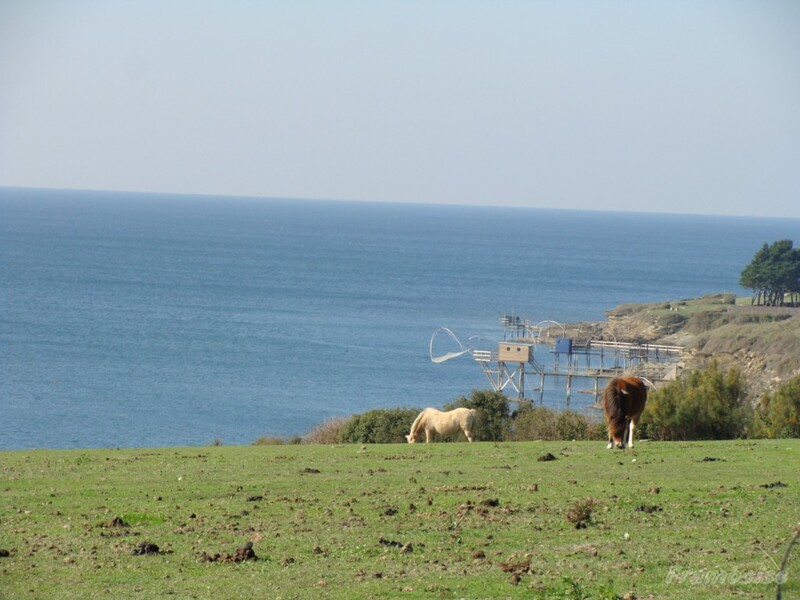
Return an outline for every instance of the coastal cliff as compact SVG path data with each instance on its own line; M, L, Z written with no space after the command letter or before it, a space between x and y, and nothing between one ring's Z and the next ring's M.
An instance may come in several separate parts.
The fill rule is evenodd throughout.
M680 363L681 368L691 370L704 367L714 360L723 368L736 367L744 374L752 400L758 399L764 392L775 390L782 382L800 374L800 308L759 307L751 306L749 298L738 298L728 293L707 295L700 298L655 303L623 304L607 312L607 321L569 324L566 328L567 336L579 339L608 340L654 344L678 345L684 348Z

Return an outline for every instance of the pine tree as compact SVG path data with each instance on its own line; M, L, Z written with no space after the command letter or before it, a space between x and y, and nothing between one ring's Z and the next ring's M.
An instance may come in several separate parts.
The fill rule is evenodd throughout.
M741 271L740 286L753 290L753 304L768 306L783 306L788 293L793 304L800 289L800 249L794 249L792 240L778 240L771 245L765 243L756 253L753 260Z

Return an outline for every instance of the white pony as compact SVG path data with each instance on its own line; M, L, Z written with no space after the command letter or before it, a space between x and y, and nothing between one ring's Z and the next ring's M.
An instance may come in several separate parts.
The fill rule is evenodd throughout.
M424 431L427 443L431 443L434 433L445 436L453 435L459 431L463 431L469 442L473 442L472 431L476 413L475 409L457 408L446 413L433 408L425 408L417 417L412 425L410 434L406 436L408 443L415 443Z

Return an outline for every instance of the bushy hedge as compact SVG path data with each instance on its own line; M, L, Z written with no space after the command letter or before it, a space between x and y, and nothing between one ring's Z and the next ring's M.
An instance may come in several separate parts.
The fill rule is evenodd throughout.
M593 419L589 416L569 411L556 411L542 407L534 407L529 403L525 404L512 415L509 406L510 400L501 393L488 390L473 390L468 398L461 396L441 410L450 410L460 407L476 409L476 420L473 430L476 441L570 440L605 440L605 428L601 419ZM376 409L335 422L336 428L325 427L327 435L308 435L303 439L304 443L336 443L331 438L332 432L339 430L335 441L342 443L406 443L405 435L409 433L411 425L421 409L411 408L395 409ZM466 441L465 436L461 434L447 438L437 438L436 442Z
M640 422L640 436L662 441L681 440L698 440L731 439L746 437L753 431L753 410L746 400L744 381L738 369L731 369L725 372L714 361L708 368L693 372L649 394L647 405Z
M408 440L404 437L409 433L412 423L421 410L414 408L394 408L392 409L376 409L351 417L341 429L339 441L343 443L404 443Z
M725 439L768 437L800 437L800 376L795 377L770 394L765 394L755 409L747 402L743 377L737 369L722 370L715 361L708 368L690 373L678 380L650 392L646 408L640 422L637 437L663 441ZM509 399L501 393L487 390L473 390L469 397L460 397L442 409L449 410L459 407L473 408L477 411L474 435L478 441L575 440L606 440L605 425L599 413L597 418L569 411L556 411L523 402L513 416L509 409ZM362 414L330 421L303 438L303 443L404 443L413 421L422 409L415 408L375 409ZM437 442L465 440L463 434Z
M773 394L767 393L761 398L758 408L758 415L762 432L765 437L774 438L800 437L800 376L797 376L782 385Z
M509 439L515 441L538 440L604 440L606 436L606 428L600 417L594 419L589 416L571 411L556 411L546 408L527 405L515 413L513 417Z
M469 398L459 397L456 401L445 406L444 410L450 410L460 407L476 409L476 416L473 429L475 441L500 441L506 439L507 435L510 430L510 422L509 399L500 392L485 390L473 390Z
M301 438L301 443L306 444L335 444L340 443L341 436L341 432L350 421L351 417L333 417L316 426Z

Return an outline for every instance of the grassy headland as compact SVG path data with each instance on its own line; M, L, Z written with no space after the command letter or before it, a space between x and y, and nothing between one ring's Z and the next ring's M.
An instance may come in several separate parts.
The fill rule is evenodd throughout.
M581 323L568 325L567 335L578 339L585 338L677 345L686 348L681 365L687 370L703 368L713 360L725 368L732 367L741 371L745 376L752 400L757 400L765 391L773 391L782 383L800 374L800 309L752 307L750 298L737 298L732 293L710 294L697 298L655 303L625 303L607 312L607 321L595 323Z

